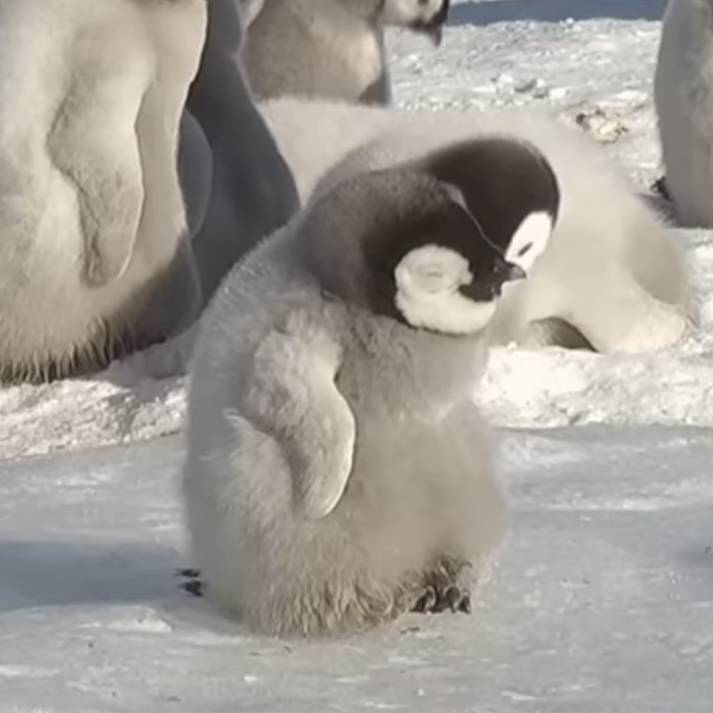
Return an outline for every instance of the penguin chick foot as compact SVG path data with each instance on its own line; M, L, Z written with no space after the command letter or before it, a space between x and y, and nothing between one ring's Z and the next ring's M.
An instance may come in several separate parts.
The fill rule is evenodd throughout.
M652 190L656 193L662 198L670 202L672 199L668 187L666 177L665 175L657 179L651 186Z
M179 569L175 574L175 576L186 580L179 585L181 589L182 589L191 595L197 597L202 597L204 588L202 580L200 578L200 570L190 569Z
M424 613L439 613L448 609L453 612L471 613L471 591L470 582L471 564L457 558L445 557L439 559L434 569L425 574L423 591L419 595L413 608L413 612Z

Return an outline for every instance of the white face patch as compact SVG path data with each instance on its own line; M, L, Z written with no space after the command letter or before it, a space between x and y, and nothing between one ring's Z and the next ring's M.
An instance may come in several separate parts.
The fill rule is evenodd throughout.
M529 273L537 258L544 252L553 229L552 218L545 212L533 212L526 216L514 233L505 256L505 260L521 268L525 273Z
M434 18L441 9L444 0L428 0L424 3L419 2L419 0L386 0L384 7L382 20L384 24L397 25L408 25L418 21L428 22Z
M400 261L395 270L395 278L397 289L395 301L398 309L410 325L450 334L468 334L480 331L493 317L495 310L495 302L477 303L458 292L459 287L470 283L472 279L467 260L455 251L437 245L427 245L411 251Z

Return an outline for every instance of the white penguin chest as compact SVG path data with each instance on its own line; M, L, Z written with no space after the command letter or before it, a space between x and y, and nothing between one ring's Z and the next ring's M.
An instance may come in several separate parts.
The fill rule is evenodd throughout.
M382 48L377 33L371 27L357 26L330 27L317 25L310 30L318 43L326 50L325 61L333 63L332 70L338 71L341 81L346 81L363 89L371 85L381 77L383 70L383 61Z
M382 48L375 34L370 32L364 32L356 35L345 46L346 58L347 62L353 69L359 79L359 83L365 86L371 85L379 79L383 71L383 65Z

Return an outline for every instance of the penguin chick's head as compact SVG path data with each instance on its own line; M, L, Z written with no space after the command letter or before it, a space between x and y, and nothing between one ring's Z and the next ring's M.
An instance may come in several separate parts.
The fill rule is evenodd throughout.
M492 317L504 283L525 277L545 248L555 224L559 208L559 190L555 174L545 157L529 143L507 137L485 137L462 142L389 169L361 173L336 185L313 204L303 225L309 267L324 289L348 301L403 321L411 326L449 334L475 333L485 327Z
M502 251L485 234L468 209L458 188L439 180L416 165L405 165L391 169L362 173L337 185L318 199L303 219L299 240L309 269L324 290L348 302L406 323L410 326L448 334L470 334L482 330L492 318L503 283L526 276L522 268L506 260Z
M449 10L450 0L384 0L382 8L382 22L386 25L406 26L413 30L428 35L437 47L441 42L443 27L447 20Z
M414 164L440 181L453 187L453 194L481 229L485 239L496 247L503 255L506 261L528 274L546 247L557 220L560 204L560 190L554 170L543 154L530 143L508 136L487 136L454 144L444 149L430 154Z

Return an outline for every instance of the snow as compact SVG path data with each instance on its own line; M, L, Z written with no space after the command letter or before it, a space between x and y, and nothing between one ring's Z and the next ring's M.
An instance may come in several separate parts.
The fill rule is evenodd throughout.
M178 437L30 460L6 466L0 489L0 699L14 711L168 711L185 712L358 710L453 711L549 711L708 712L713 691L713 557L712 482L713 436L705 429L590 426L542 431L508 431L502 437L503 466L513 506L513 526L494 580L486 586L473 616L410 616L371 634L328 642L275 641L253 637L179 590L173 572L186 564L174 484L182 450Z
M410 616L371 634L328 642L283 642L256 638L180 590L175 570L188 566L176 484L184 447L179 432L185 404L185 378L168 376L185 360L185 343L155 348L89 379L0 389L0 711L10 713L309 711L407 710L551 713L557 711L708 712L713 698L713 517L713 236L710 231L676 231L695 265L703 320L681 343L664 351L637 356L504 348L495 350L478 398L490 420L501 428L502 473L512 504L512 524L494 580L484 587L474 616ZM651 90L662 3L658 0L456 0L441 49L435 54L425 40L403 32L390 35L396 100L402 107L476 107L547 104L594 134L643 191L660 173Z

